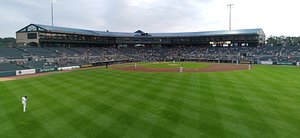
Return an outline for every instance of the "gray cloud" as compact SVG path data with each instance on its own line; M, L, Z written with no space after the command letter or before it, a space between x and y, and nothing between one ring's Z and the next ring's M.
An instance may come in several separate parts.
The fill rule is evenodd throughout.
M86 1L62 0L58 0L54 7L54 21L55 25L60 26L98 30L127 31L132 32L138 29L140 29L151 32L180 31L181 26L182 27L202 18L196 16L201 10L198 6L204 5L209 1L190 0L186 1L180 0L133 0L92 0ZM50 16L50 3L46 0L28 0L24 1L16 0L1 0L0 11L2 18L2 22L0 22L0 37L11 36L15 36L15 31L30 23L49 24L51 23Z
M149 32L180 32L228 29L228 10L226 7L227 2L222 0L87 0L58 0L54 7L54 21L55 25L68 27L98 30L103 30L120 31L133 32L139 29ZM1 19L0 26L0 37L15 36L15 32L25 26L31 23L47 24L51 24L50 11L50 4L48 0L1 0L0 5L0 15ZM266 10L265 5L269 3L258 0L231 0L235 4L233 16L233 24L235 29L246 28L256 28L260 27L265 28L270 33L274 35L284 32L293 32L293 34L300 34L295 28L300 21L293 18L289 18L289 15L284 17L288 19L293 20L292 25L284 25L292 29L286 28L282 29L278 28L278 24L283 25L285 21L274 21L271 14L266 16L262 13L272 13L278 11L276 7ZM289 6L298 5L300 4L292 0L286 0L289 5L286 6L288 10L282 10L282 14L286 15L290 14ZM253 9L251 3L261 2L262 4ZM277 5L282 7L282 3L277 3Z

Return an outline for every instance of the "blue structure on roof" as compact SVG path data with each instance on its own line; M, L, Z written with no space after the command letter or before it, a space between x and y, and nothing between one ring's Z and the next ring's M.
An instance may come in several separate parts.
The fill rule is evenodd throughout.
M155 44L156 45L211 45L222 46L226 45L230 46L257 45L263 45L265 40L265 34L261 28L255 29L226 30L216 31L192 32L163 33L149 33L138 30L134 32L118 32L102 31L98 31L83 29L79 29L64 27L53 26L38 24L31 24L17 31L17 43L29 44L30 42L37 43L37 45L46 44L56 45L61 44L65 45L74 44L96 44L119 45L117 44L125 45L144 44L151 45ZM28 39L24 38L25 37L24 33L27 33Z

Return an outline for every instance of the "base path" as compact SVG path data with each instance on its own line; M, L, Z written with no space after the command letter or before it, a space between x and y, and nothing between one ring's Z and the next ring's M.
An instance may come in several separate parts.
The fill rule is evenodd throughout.
M207 67L201 68L183 68L183 72L220 72L229 71L244 70L248 70L248 65L243 65L225 64L211 64ZM119 70L132 71L149 72L179 72L180 70L180 68L148 68L140 66L136 67L136 68L133 66L129 66L127 67L121 67L113 68L113 70Z

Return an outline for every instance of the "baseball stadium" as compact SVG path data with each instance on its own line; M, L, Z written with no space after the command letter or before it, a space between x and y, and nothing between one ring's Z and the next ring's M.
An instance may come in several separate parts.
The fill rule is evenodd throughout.
M85 137L112 138L116 137L137 138L175 138L226 137L230 138L239 137L298 137L300 133L300 106L299 79L300 46L265 46L265 35L262 29L223 30L219 31L164 33L148 33L141 30L134 32L124 32L98 31L37 24L30 24L16 31L16 47L0 47L0 128L0 137ZM26 95L25 112L20 100Z

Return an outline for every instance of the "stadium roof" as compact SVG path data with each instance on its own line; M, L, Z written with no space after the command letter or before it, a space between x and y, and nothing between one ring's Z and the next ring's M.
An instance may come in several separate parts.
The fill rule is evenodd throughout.
M80 34L85 35L102 36L121 37L128 37L143 36L162 37L191 37L204 36L231 35L250 34L264 34L263 30L261 28L253 29L249 29L231 30L214 31L196 32L188 32L168 33L145 33L146 35L141 34L145 32L139 30L133 33L125 32L120 32L100 31L95 31L91 30L79 29L63 27L45 25L37 24L31 24L25 27L25 28L32 25L41 28L47 32L64 33ZM24 28L18 31L19 32L24 29Z

